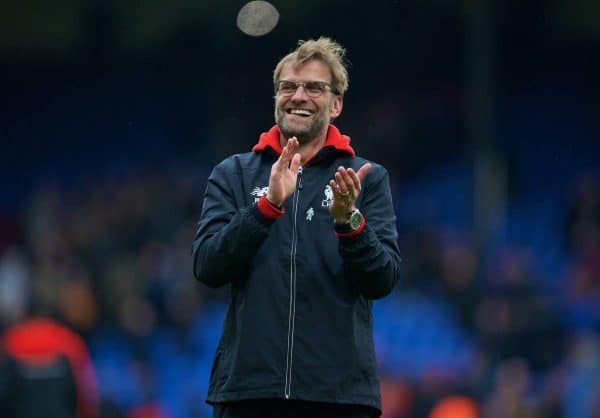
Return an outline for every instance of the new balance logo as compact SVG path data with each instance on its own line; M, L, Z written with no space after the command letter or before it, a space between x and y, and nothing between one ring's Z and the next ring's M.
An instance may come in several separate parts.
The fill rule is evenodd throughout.
M311 221L315 213L313 208L311 206L306 212L306 220Z

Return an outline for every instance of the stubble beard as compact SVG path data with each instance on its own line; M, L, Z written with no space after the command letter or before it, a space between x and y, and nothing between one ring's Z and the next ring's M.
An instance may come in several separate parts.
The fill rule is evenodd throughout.
M301 145L308 144L320 136L320 134L324 132L326 128L325 109L322 109L312 116L313 120L309 123L302 127L293 127L286 123L285 118L286 114L284 110L276 106L275 113L275 119L280 131L286 139L295 136Z

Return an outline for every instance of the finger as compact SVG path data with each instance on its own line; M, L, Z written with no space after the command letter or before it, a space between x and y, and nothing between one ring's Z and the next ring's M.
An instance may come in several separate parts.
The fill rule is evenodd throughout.
M339 186L335 180L333 179L332 178L329 182L329 184L332 190L334 199L340 199L340 193Z
M298 148L299 144L297 139L296 137L292 137L290 138L289 138L283 151L282 154L283 159L284 163L284 168L288 168L297 148Z
M341 166L338 170L343 181L345 189L350 192L352 198L355 198L357 194L357 189L359 190L360 185L358 188L357 188L349 173L348 174L348 170Z
M343 177L342 175L339 171L335 173L335 178L338 189L340 196L344 196L352 191L348 189L346 182Z
M335 180L329 180L329 187L330 185L332 192L333 190L333 199L336 203L342 200L342 196L340 193L340 187Z
M283 150L279 157L275 162L272 167L273 167L273 169L281 173L286 166L286 163L284 151Z
M282 149L281 154L279 156L279 160L281 161L285 160L288 149L289 141L288 141Z
M367 173L371 167L371 163L366 163L362 166L361 166L357 174L358 177L361 183L363 183L362 182L366 176Z
M335 180L331 179L329 182L329 186L331 187L333 195L333 201L337 201L339 198L339 191L336 184Z
M278 163L277 167L279 170L283 170L288 167L291 156L291 154L290 150L293 145L293 140L291 137L287 142L283 148L281 153L276 163Z
M350 177L356 191L360 192L361 188L361 182L356 172L351 168L350 167L347 171Z
M286 144L286 147L289 153L288 155L291 159L291 157L298 146L298 141L296 137L292 137L290 138L289 138Z
M301 156L299 153L295 153L292 158L290 165L290 169L293 173L297 173L299 170L299 169L301 162Z
M285 147L286 155L287 158L291 158L293 149L294 149L295 145L294 138L289 138L287 142Z

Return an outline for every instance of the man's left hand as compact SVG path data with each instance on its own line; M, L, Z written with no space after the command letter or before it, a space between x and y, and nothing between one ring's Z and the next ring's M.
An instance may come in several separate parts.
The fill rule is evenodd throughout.
M340 166L335 173L335 179L331 179L329 184L333 192L333 199L329 207L329 212L334 218L336 222L341 223L346 222L349 213L356 209L355 203L361 191L362 182L371 166L371 163L366 163L356 172L351 168L347 168Z

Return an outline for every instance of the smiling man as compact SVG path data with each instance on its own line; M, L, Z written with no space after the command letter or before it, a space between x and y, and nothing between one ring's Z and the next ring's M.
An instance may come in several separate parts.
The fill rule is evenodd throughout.
M209 287L231 286L230 299L222 334L214 359L207 402L214 405L214 416L220 418L377 417L382 413L372 333L372 300L386 296L398 281L400 260L388 172L380 165L356 156L349 137L342 134L331 122L342 113L344 94L348 87L348 74L343 62L344 48L327 37L299 43L295 50L281 59L274 71L276 125L262 135L250 152L229 157L215 167L209 178L197 231L193 244L193 268L195 277Z

